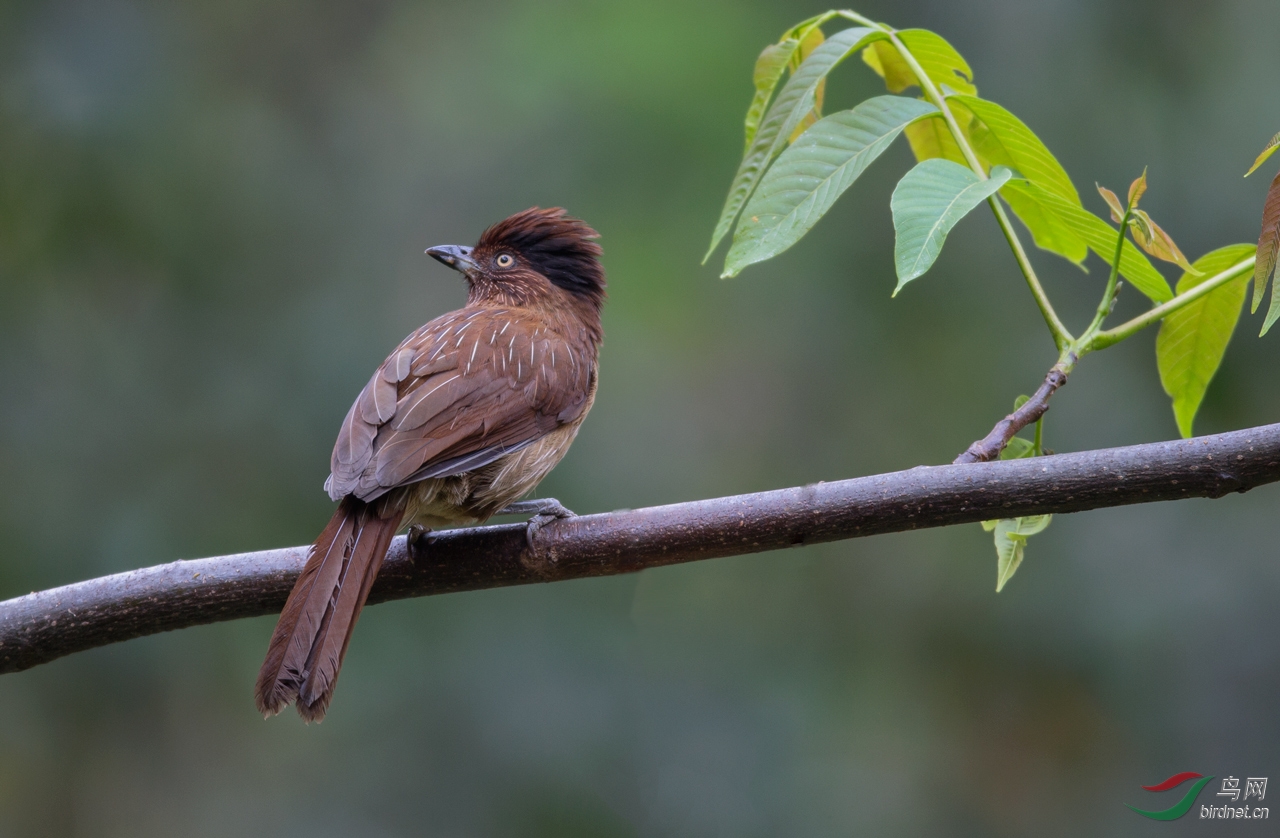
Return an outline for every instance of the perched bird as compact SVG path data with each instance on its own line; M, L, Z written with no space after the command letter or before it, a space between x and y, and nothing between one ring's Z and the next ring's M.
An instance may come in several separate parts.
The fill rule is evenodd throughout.
M320 721L326 713L352 631L394 534L404 524L418 528L483 522L498 513L536 513L529 527L572 514L553 499L512 504L531 490L563 458L595 398L605 282L595 230L561 210L533 208L516 214L486 230L475 247L435 246L425 252L464 275L469 285L466 307L430 321L403 341L379 367L347 413L334 448L326 491L340 506L309 551L308 559L282 611L256 684L256 704L265 717L276 714L292 701L305 721Z

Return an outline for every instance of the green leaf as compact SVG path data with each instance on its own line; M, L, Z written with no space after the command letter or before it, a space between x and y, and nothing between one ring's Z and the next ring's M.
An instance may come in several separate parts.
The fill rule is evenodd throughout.
M998 574L996 592L999 593L1017 570L1023 559L1026 542L1029 537L1043 531L1051 521L1052 515L1044 515L1010 519L1000 519L994 527L994 540L998 558Z
M1245 173L1245 178L1251 174L1265 162L1276 150L1280 145L1280 133L1277 133L1270 139L1249 170Z
M949 98L948 103L959 102L972 113L976 121L970 128L978 155L989 165L1003 165L1015 170L1025 179L1077 205L1082 205L1078 193L1065 170L1040 139L1019 119L1000 105L974 96L957 95Z
M897 96L879 96L865 101L850 110L830 115L814 125L770 167L746 206L727 257L723 277L734 276L746 266L773 257L796 243L830 208L838 198L911 122L937 110L934 106L920 100Z
M957 92L976 95L977 90L972 81L973 73L966 61L946 40L932 31L921 29L910 29L897 32L898 37L915 58L927 76L938 85L943 85ZM890 92L899 93L911 86L920 84L913 71L891 43L882 41L863 51L863 60L884 79Z
M1079 195L1065 170L1040 139L1018 118L998 104L972 96L956 95L949 98L948 103L954 108L963 107L972 115L969 130L975 151L985 166L1003 165L1015 170L1024 177L1044 189L1080 207ZM1002 194L1014 213L1030 231L1038 247L1057 254L1078 265L1082 263L1088 252L1086 242L1059 219L1057 214L1047 210L1025 192L1006 190Z
M895 229L895 258L898 280L894 295L908 282L926 272L936 259L951 228L975 207L992 195L1011 178L1012 172L1002 166L993 169L989 178L981 179L970 169L947 160L931 159L918 164L900 180L891 197L891 207Z
M1193 421L1208 386L1219 366L1242 311L1248 280L1248 273L1238 277L1163 318L1156 340L1156 354L1161 383L1172 400L1173 411L1181 435L1185 438L1193 435ZM1175 288L1179 295L1251 256L1256 246L1249 244L1237 244L1217 249L1201 257L1193 265L1201 274L1184 273Z
M1013 179L1002 191L1001 195L1020 193L1039 204L1046 212L1053 213L1061 225L1087 243L1088 247L1109 263L1114 257L1119 231L1098 216L1062 197L1025 180ZM1126 238L1121 252L1120 273L1133 286L1156 303L1162 303L1172 299L1173 294L1166 279L1153 267L1148 259Z
M909 29L898 32L898 37L913 55L931 80L958 93L977 95L977 89L973 82L973 72L965 60L952 45L939 35L929 30L919 29Z
M736 173L713 235L710 247L703 261L707 261L725 235L729 233L743 206L754 190L766 168L783 149L796 126L814 107L817 88L828 73L851 53L871 42L888 37L884 32L862 27L855 27L839 31L816 49L790 77L765 115Z
M1009 204L1010 208L1032 235L1034 241L1039 248L1061 256L1084 270L1083 262L1088 254L1088 244L1071 225L1065 222L1060 215L1026 190L1016 188L1016 182L1011 182L999 194Z

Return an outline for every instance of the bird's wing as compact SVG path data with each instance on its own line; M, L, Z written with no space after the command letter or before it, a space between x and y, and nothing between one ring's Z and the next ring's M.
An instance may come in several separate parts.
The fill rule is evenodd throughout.
M460 310L433 320L405 340L379 368L354 403L342 425L331 459L331 475L326 487L335 500L352 494L368 502L397 487L431 477L443 477L478 468L529 444L562 425L579 419L588 402L595 360L526 310L484 308Z

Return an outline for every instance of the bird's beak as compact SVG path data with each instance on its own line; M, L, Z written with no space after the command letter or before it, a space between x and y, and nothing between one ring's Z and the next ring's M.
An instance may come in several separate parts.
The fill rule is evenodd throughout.
M430 247L424 252L442 263L459 271L466 275L470 276L477 271L478 265L470 258L473 248L469 247L452 245Z

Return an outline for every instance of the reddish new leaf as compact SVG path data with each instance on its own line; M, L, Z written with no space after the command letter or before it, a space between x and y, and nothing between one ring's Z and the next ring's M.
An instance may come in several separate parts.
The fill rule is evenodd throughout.
M1277 174L1270 187L1263 209L1261 234L1258 243L1257 254L1254 275L1254 290L1251 311L1256 311L1260 303L1267 283L1276 265L1278 248L1280 248L1280 174ZM1280 314L1280 298L1273 284L1271 302L1261 333L1264 335Z
M1130 208L1137 208L1140 199L1147 189L1146 172L1145 168L1141 176L1133 181L1130 187L1128 195L1128 204Z
M1097 184L1095 184L1098 191L1110 208L1112 220L1117 224L1121 223L1125 212L1124 208L1120 203L1116 194L1107 188Z
M1152 220L1146 212L1141 210L1133 210L1130 220L1130 228L1136 242L1148 253L1160 259L1174 263L1189 273L1199 275L1200 271L1192 267L1170 236ZM1143 190L1139 190L1138 197ZM1131 200L1133 195L1131 188Z

